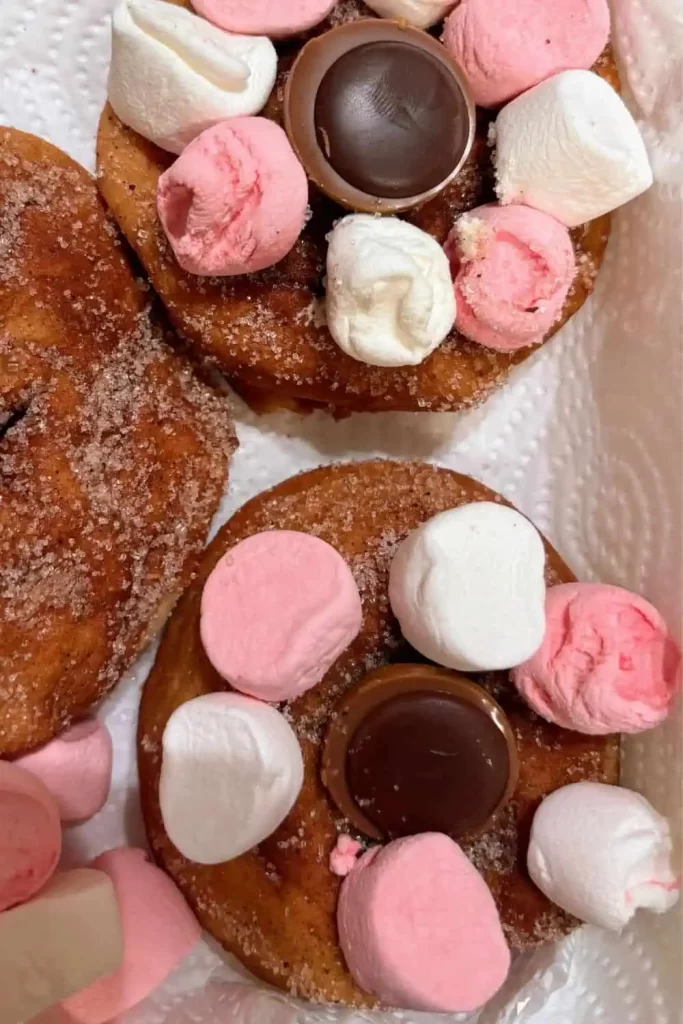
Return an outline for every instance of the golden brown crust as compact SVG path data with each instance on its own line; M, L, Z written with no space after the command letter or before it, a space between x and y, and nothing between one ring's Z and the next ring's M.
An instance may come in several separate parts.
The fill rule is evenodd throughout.
M98 142L99 186L128 240L136 250L178 330L198 352L212 361L230 378L237 390L274 392L281 398L346 410L453 410L476 404L503 383L511 368L531 356L536 347L509 354L484 349L453 331L444 344L420 366L387 369L359 363L339 350L320 318L327 245L325 236L344 211L310 186L312 216L295 248L280 264L261 273L229 279L202 279L186 273L177 265L156 216L157 179L174 159L124 127L107 105L101 119ZM474 150L458 179L442 195L407 217L443 243L457 215L494 198L491 154L487 139L491 117L481 110ZM552 334L581 307L593 290L595 277L604 257L610 226L610 217L602 217L572 232L579 270L560 322L555 325ZM282 124L283 86L298 45L290 42L281 58L278 81L265 114ZM321 28L373 13L355 0L346 0ZM609 47L594 69L618 89L618 75Z
M114 223L108 218L91 177L63 153L35 137L0 128L0 755L14 755L48 740L112 688L186 586L224 488L233 435L227 404L197 380L186 360L168 348L146 309L149 297L135 281Z
M148 834L155 857L178 884L205 928L259 977L306 999L370 1006L372 1000L355 986L345 967L337 941L336 908L340 880L330 873L327 859L345 825L319 779L320 735L339 696L374 666L418 658L402 640L387 598L388 569L398 542L423 521L444 509L475 500L503 500L471 479L423 463L375 462L323 468L294 478L249 502L233 517L206 552L197 577L170 620L154 668L143 692L139 722L138 747L141 797ZM309 531L334 545L350 563L363 597L364 618L361 633L318 686L283 708L301 740L305 766L304 788L291 814L276 833L252 852L229 863L206 867L185 860L170 842L163 827L158 798L162 735L169 717L183 702L223 686L203 652L198 629L200 598L205 579L226 550L252 533L275 528ZM618 739L594 738L564 731L540 720L523 705L504 673L478 677L504 707L516 732L520 756L520 779L514 798L484 835L463 845L493 890L510 944L523 948L567 933L577 923L551 904L530 882L524 865L531 819L543 795L567 783L587 779L615 783L618 773ZM548 544L548 584L572 580L574 576Z

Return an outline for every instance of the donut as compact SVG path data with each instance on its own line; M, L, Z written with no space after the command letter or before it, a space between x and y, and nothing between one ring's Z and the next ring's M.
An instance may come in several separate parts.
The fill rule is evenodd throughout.
M98 184L117 221L145 267L172 320L192 348L215 363L239 393L258 409L267 408L269 394L277 396L277 403L302 410L316 405L335 411L420 410L455 410L475 405L504 383L509 371L536 351L532 344L513 352L488 351L452 329L444 343L418 366L386 367L363 365L339 349L319 316L327 251L326 236L344 211L309 182L310 219L292 251L279 264L261 272L222 280L199 279L179 268L156 215L155 202L158 181L173 159L124 126L107 105L100 121L98 144ZM488 132L493 117L480 110L475 145L461 173L438 197L409 212L406 219L444 244L458 216L495 199ZM592 292L611 229L608 215L572 231L578 272L560 315L546 335L546 341L580 308ZM278 79L264 114L282 125L285 83L301 43L293 41L281 49ZM314 30L317 35L345 22L374 14L360 0L349 0L335 8L328 19ZM619 85L615 63L609 45L593 69L618 89Z
M340 836L349 832L320 778L321 739L340 696L378 665L420 660L403 639L388 604L388 569L397 547L407 534L436 514L467 502L504 500L470 478L423 463L376 461L323 468L295 477L250 501L226 524L206 552L196 578L173 613L142 696L138 730L138 758L142 807L153 856L177 883L205 929L259 978L294 995L316 1001L361 1007L374 1005L371 997L353 982L338 944L336 914L341 880L328 866ZM226 687L204 652L199 631L203 585L220 559L240 541L271 528L309 532L335 547L350 565L363 599L363 623L359 634L315 688L281 707L299 737L304 759L304 784L297 803L278 830L251 852L229 862L205 867L181 857L164 830L159 800L163 732L170 717L184 702ZM479 836L463 840L460 845L491 888L509 945L524 949L567 934L579 923L551 903L528 879L526 857L532 817L544 796L571 781L617 782L619 743L616 737L589 737L566 731L532 716L505 672L474 676L503 707L516 734L520 766L519 781L511 801ZM546 582L550 585L573 580L573 574L547 542Z
M3 241L0 288L0 756L20 755L52 739L112 688L162 622L188 582L223 491L234 437L226 403L196 377L187 359L169 346L127 259L114 223L106 214L91 176L64 154L36 137L0 128L0 235Z

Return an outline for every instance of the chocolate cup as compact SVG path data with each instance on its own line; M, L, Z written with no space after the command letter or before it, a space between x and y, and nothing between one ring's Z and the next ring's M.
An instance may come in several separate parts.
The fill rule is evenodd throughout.
M357 686L347 692L332 714L322 757L322 781L334 802L355 829L376 840L385 840L427 831L442 831L455 839L480 833L509 800L517 785L519 766L514 732L503 710L486 691L465 677L438 666L406 664L385 666L371 673ZM458 726L464 746L471 745L471 734L461 727L468 717L472 723L481 715L481 737L487 735L499 752L507 754L497 766L491 762L491 769L508 774L499 796L489 794L485 799L473 825L471 812L466 828L456 802L437 801L440 806L434 811L434 793L440 771L439 757L449 758L452 752L420 748L420 720L416 718L412 746L424 775L410 779L403 790L410 789L412 799L406 799L405 817L398 827L383 827L360 807L350 785L350 755L356 738L370 725L370 732L362 742L373 742L372 723L381 709L390 711L374 736L386 742L388 727L390 740L392 711L397 712L405 734L405 715L420 709L431 719L425 741L430 748L429 735L440 702L447 712L450 698L454 712L463 711L466 717ZM400 792L387 798L388 785L384 785L385 813L378 816L396 824L396 807L403 799ZM400 707L400 700L413 697L415 706ZM401 751L396 751L393 764L401 762ZM367 781L371 785L377 774L373 771ZM473 791L467 788L468 799ZM473 765L478 753L469 763Z
M285 127L293 148L311 180L323 193L347 209L374 214L393 214L413 208L434 198L456 178L468 157L474 141L476 125L476 111L462 71L442 44L426 33L401 22L378 19L362 19L341 26L310 41L301 51L290 72L285 90L284 113ZM387 197L372 195L350 184L332 166L319 142L316 129L316 103L320 87L326 75L339 60L357 48L368 44L388 42L413 45L438 61L451 75L462 98L462 115L466 120L465 144L455 165L443 180L430 189L411 196Z

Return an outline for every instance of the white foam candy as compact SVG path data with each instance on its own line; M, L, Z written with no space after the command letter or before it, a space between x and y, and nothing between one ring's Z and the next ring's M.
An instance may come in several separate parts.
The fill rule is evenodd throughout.
M273 44L266 37L251 37L229 34L189 11L159 0L123 0L113 15L112 59L108 86L109 100L117 116L127 125L163 149L180 154L187 144L209 127L230 117L255 115L264 108L273 88L277 72L277 56Z
M327 321L330 332L341 349L356 360L373 365L390 367L419 364L444 341L455 321L456 303L448 260L441 246L428 234L400 219L359 214L344 217L328 236L327 283Z
M426 657L439 664L460 671L484 671L510 668L529 658L542 643L545 629L544 545L534 526L516 510L489 501L461 506L439 514L418 528L401 544L391 565L389 591L391 606L409 643Z
M661 913L671 908L679 898L679 883L672 870L672 844L668 822L641 795L623 788L582 781L565 787L546 797L535 815L528 855L528 868L533 881L549 899L581 920L610 930L620 930L631 920L637 909L644 908Z
M496 165L498 197L505 203L519 202L543 211L555 217L568 227L574 227L607 213L637 197L652 185L653 179L647 153L637 125L622 100L609 84L590 71L572 70L558 74L523 94L503 108L496 121Z
M184 703L169 719L163 735L163 756L160 787L160 805L165 828L171 841L186 858L202 864L216 864L234 859L252 848L276 831L295 803L303 782L303 761L298 740L282 714L273 707L248 697L231 693L214 693Z
M417 27L423 29L428 28L443 20L447 13L454 7L454 0L445 1L441 0L367 0L367 5L374 11L382 17L398 20L404 20Z

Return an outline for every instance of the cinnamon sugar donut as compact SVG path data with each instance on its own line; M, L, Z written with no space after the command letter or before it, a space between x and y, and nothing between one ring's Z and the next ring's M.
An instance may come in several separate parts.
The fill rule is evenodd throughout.
M359 363L336 347L323 321L326 236L345 211L310 185L311 217L294 249L277 265L259 273L223 279L198 278L180 270L156 216L157 180L174 159L123 125L108 105L101 118L98 142L99 185L120 226L143 263L176 328L195 350L219 367L239 391L266 408L269 401L257 398L274 392L281 404L328 407L339 412L385 410L454 410L475 405L503 383L512 367L530 357L537 345L507 353L490 350L469 341L453 329L444 343L419 366L386 368ZM444 243L458 215L495 199L488 135L492 114L480 110L476 141L463 171L440 196L408 214L406 219ZM579 270L560 317L548 334L549 338L581 307L591 293L604 256L611 224L607 215L571 232ZM265 115L282 125L284 84L301 44L301 39L281 45L279 75ZM374 13L359 0L343 0L311 35ZM617 89L620 83L610 46L593 69Z
M16 755L50 739L110 690L160 624L189 580L224 487L233 434L226 403L196 378L187 360L166 345L147 308L149 297L133 276L114 225L105 213L91 177L64 154L38 138L0 128L0 755Z
M320 469L294 478L255 498L242 508L221 531L204 556L197 577L171 617L152 672L144 689L139 717L138 754L142 805L150 844L158 862L176 881L205 928L259 978L298 996L316 1001L362 1006L372 1006L372 999L355 985L345 965L337 940L336 909L341 880L329 871L329 859L340 833L349 829L320 780L321 737L341 694L378 665L420 660L402 638L388 602L388 569L397 546L410 531L437 513L466 502L503 500L475 480L426 464L375 461ZM172 713L183 703L226 686L205 656L199 633L200 601L205 580L225 552L247 537L270 528L310 532L333 545L347 559L363 597L362 631L316 687L282 707L300 739L305 765L304 787L291 813L273 836L237 860L204 867L182 857L166 835L158 802L163 730ZM524 948L565 935L579 923L552 904L530 881L525 866L532 817L543 796L568 783L585 779L613 783L618 780L618 737L587 737L552 726L529 711L504 672L475 677L502 705L516 734L520 766L519 782L512 799L480 836L462 845L494 893L508 941L515 948ZM548 585L573 580L572 572L546 542Z

